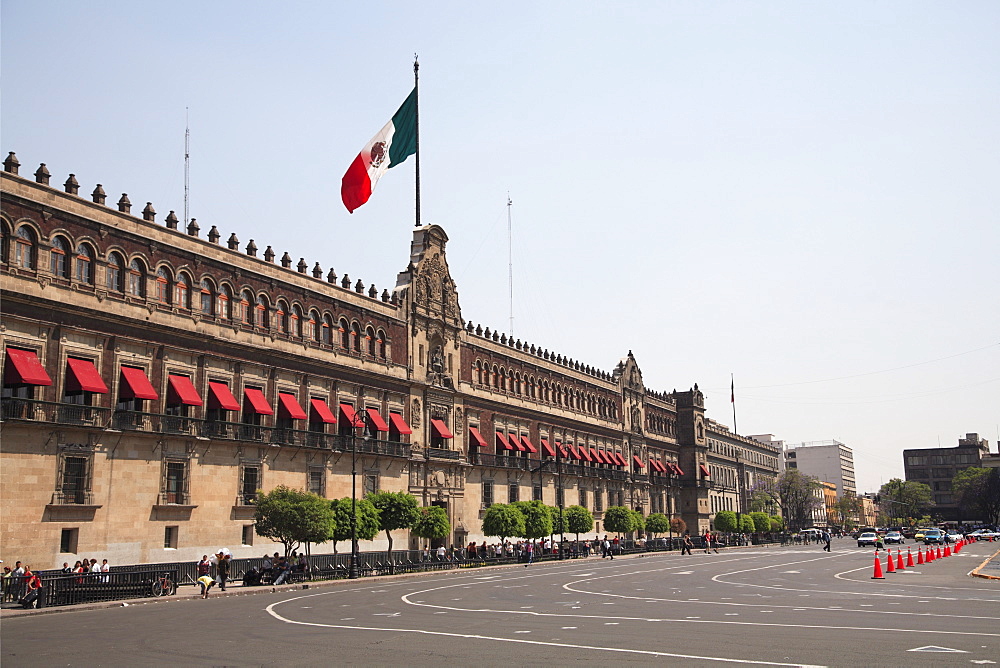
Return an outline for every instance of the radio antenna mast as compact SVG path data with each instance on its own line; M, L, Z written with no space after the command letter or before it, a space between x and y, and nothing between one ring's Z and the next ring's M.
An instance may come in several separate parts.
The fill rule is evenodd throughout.
M512 202L508 192L507 204L508 222L508 271L509 293L509 315L510 337L513 338L514 332L513 298L512 267L512 241L511 208Z
M190 149L189 151L190 136L188 116L188 106L185 109L185 122L186 126L185 131L184 166L184 225L185 229L189 222L189 169Z

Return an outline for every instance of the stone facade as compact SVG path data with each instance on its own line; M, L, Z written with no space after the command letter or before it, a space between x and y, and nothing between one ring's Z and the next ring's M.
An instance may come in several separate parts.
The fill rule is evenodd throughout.
M6 510L0 523L5 559L23 559L45 568L84 557L107 558L114 563L189 560L226 545L238 556L256 556L275 547L253 534L253 492L282 485L314 491L328 498L351 496L351 449L356 450L358 495L377 489L412 492L422 504L445 507L454 530L446 545L483 541L480 518L488 503L540 498L547 504L585 505L600 522L603 509L618 504L683 518L694 533L709 528L712 481L704 395L695 387L683 393L647 389L632 352L607 372L464 320L446 256L447 234L434 224L414 229L406 267L389 290L290 257L240 242L234 232L226 239L213 225L204 239L198 221L178 221L172 211L161 226L150 203L135 217L125 194L110 208L100 184L87 199L72 174L61 189L50 185L48 171L25 179L12 153L2 174L3 440L0 467ZM394 543L416 547L416 541L400 531ZM384 537L361 548L384 548ZM354 412L366 428L352 428Z

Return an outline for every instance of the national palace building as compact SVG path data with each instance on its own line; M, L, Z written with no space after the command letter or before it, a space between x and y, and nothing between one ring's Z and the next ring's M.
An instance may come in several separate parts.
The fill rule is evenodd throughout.
M481 514L491 503L533 499L588 507L603 535L602 511L613 504L682 518L693 533L709 529L716 509L737 509L748 486L778 472L779 448L738 435L705 416L705 397L696 385L683 392L648 389L631 351L608 372L464 320L448 266L445 231L434 224L415 228L394 287L383 290L256 245L168 214L160 223L150 203L136 215L126 194L109 206L102 186L82 195L75 176L53 186L44 163L29 178L11 152L2 172L2 455L2 558L48 568L83 557L108 558L113 564L193 560L225 544L238 556L257 556L275 545L253 534L254 494L284 484L333 499L351 495L351 449L356 448L359 495L377 490L411 492L421 504L445 507L454 530L446 545L481 542ZM362 544L362 549L384 549L385 539ZM400 531L398 543L417 543Z

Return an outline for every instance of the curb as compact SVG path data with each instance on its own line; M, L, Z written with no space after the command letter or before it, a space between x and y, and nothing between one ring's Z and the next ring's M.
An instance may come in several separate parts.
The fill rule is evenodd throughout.
M990 561L1000 556L1000 548L995 553L988 557L977 567L970 572L969 576L992 580L1000 580L1000 576L986 575L979 572L988 565Z

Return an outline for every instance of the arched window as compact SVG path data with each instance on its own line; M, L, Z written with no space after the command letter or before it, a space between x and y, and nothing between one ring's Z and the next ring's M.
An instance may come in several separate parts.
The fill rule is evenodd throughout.
M159 267L156 273L156 298L159 303L166 305L170 303L171 292L170 279L170 275L165 267Z
M200 306L202 314L208 316L212 316L216 313L214 307L215 301L215 292L213 283L208 278L201 280L200 293Z
M69 251L70 247L68 242L63 236L57 236L53 239L50 254L50 270L53 276L58 278L69 279L70 275Z
M322 343L322 319L319 314L315 309L311 309L309 313L309 321L310 335L313 341L318 343Z
M93 264L94 253L89 244L81 243L76 250L75 264L76 282L86 285L94 285L94 279Z
M239 307L239 317L242 324L249 326L253 326L254 322L254 310L253 305L255 300L252 293L247 290L242 291Z
M174 305L180 308L186 309L190 308L190 286L191 282L188 276L183 272L178 274L174 287Z
M346 319L342 318L339 322L340 344L341 348L348 350L350 347L350 326Z
M366 346L368 354L374 357L376 354L376 337L374 329L372 327L368 327L365 332Z
M474 375L475 373L474 380L477 385L483 385L483 369L481 361L477 360L475 364Z
M8 225L4 222L0 224L0 262L6 265L9 261L8 253L9 249L10 235Z
M376 337L376 353L378 358L383 360L387 358L387 350L386 335L383 330L378 330Z
M128 276L128 291L131 296L140 297L145 297L145 278L146 274L145 267L141 260L137 259L133 259L129 265Z
M106 278L106 285L108 290L114 292L124 292L124 278L123 274L124 266L124 262L121 256L117 253L113 253L109 254Z
M361 352L361 334L360 325L356 322L351 325L352 347L353 351L359 353Z
M278 300L276 312L277 326L279 333L288 335L289 331L289 310L287 304L284 300Z
M303 317L301 307L296 304L292 306L290 325L290 335L300 338L302 337L302 327Z
M323 316L322 322L321 341L323 344L332 345L332 336L333 324L332 317L328 314Z
M263 295L259 295L256 300L256 308L255 324L259 327L266 329L269 328L269 311L267 298Z
M36 266L36 250L37 242L35 233L28 225L22 225L17 230L17 236L15 242L15 251L14 264L24 269L34 269Z
M217 307L219 318L226 320L232 318L233 294L231 288L227 285L223 285L219 288Z

